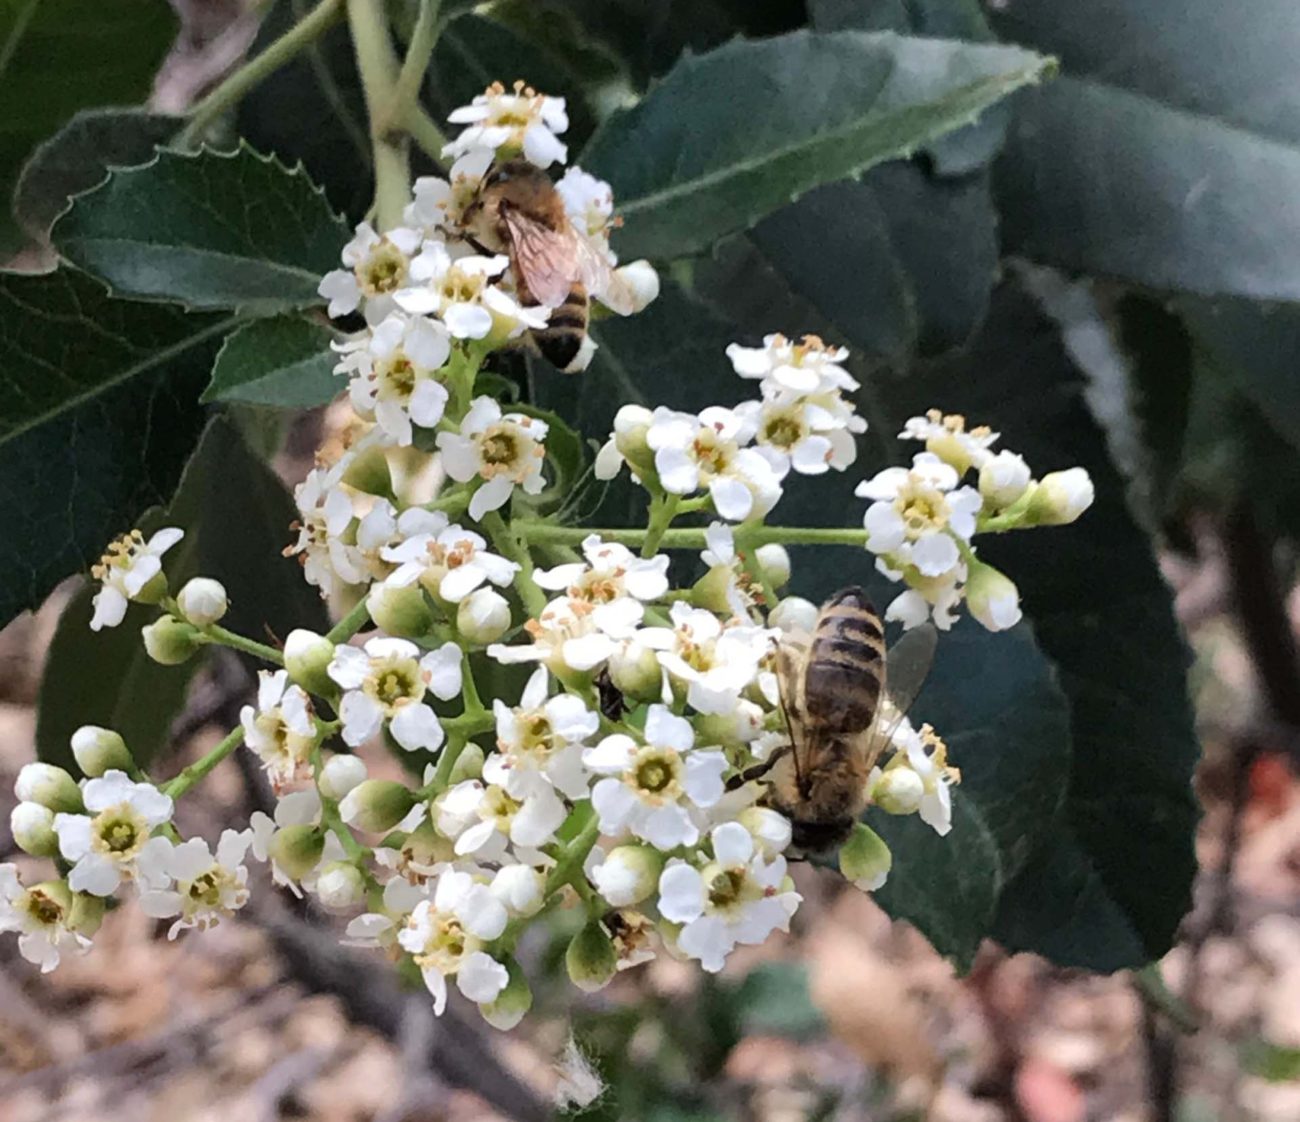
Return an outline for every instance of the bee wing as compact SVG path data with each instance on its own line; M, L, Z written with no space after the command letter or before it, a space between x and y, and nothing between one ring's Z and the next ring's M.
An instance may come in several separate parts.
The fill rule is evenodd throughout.
M886 655L884 700L878 709L868 742L868 762L873 765L889 745L895 732L922 688L931 667L937 643L937 628L928 623L904 633Z
M511 240L512 260L530 294L540 303L553 308L563 304L574 281L578 280L580 273L577 253L578 239L572 231L555 230L526 216L517 209L502 207L501 214Z
M782 639L776 649L776 668L780 702L790 735L791 753L797 781L802 790L803 776L808 773L810 761L807 757L810 741L805 728L804 691L804 679L808 650L807 643L787 637Z
M575 238L579 276L591 295L619 315L631 315L635 310L635 294L626 280L615 272L608 260L588 238L579 235Z

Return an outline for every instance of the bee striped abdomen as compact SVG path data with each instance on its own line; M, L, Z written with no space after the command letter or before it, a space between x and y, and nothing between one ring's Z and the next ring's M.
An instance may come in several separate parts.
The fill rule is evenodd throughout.
M534 330L533 337L544 357L562 371L576 358L586 333L589 311L589 300L585 286L580 282L574 282L564 302L552 311L546 328Z
M880 702L885 668L885 649L882 623L860 588L850 588L840 592L823 607L814 630L805 671L804 697L809 721L833 724L840 733L851 734L864 730L871 725Z

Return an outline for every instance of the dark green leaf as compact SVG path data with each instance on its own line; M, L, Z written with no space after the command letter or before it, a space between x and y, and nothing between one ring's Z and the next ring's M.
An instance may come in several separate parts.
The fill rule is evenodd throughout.
M176 119L137 109L91 109L78 112L58 133L38 146L21 172L14 194L15 216L31 237L46 241L52 223L70 205L71 196L87 191L103 181L111 167L139 165L151 161L156 146L164 143L179 127Z
M23 239L11 216L9 201L21 166L34 145L60 128L77 111L88 106L139 103L149 94L156 71L175 36L178 24L166 0L97 0L92 6L77 0L7 0L0 8L0 103L6 107L4 128L0 133L0 258L13 251Z
M1247 1073L1271 1082L1283 1082L1300 1080L1300 1048L1276 1044L1261 1038L1256 1038L1247 1041L1241 1045L1239 1052L1242 1067Z
M241 101L237 116L237 132L259 150L274 153L287 167L301 163L315 182L321 185L334 208L346 214L353 223L361 220L373 198L371 154L364 100L348 28L341 24L330 29L301 54L263 80ZM256 54L315 6L314 0L277 0L261 27L253 49Z
M705 56L686 58L635 108L610 119L594 137L581 162L610 181L626 224L616 244L624 256L665 258L702 251L722 236L750 227L763 216L818 185L853 176L882 161L908 154L965 123L1012 91L1043 76L1050 64L1045 58L1014 48L845 31L829 34L800 32L761 42L736 41ZM735 96L730 91L758 88L763 95Z
M0 506L7 531L0 540L0 625L22 610L36 605L61 578L90 565L110 539L133 526L145 509L170 497L203 420L197 403L222 335L236 322L233 318L185 314L178 309L109 299L98 284L71 270L36 277L0 276Z
M324 326L298 317L286 315L244 324L227 338L216 360L211 381L202 395L202 401L227 401L284 408L309 408L329 402L344 388L345 381L332 373L338 357L328 348L334 334Z
M770 1034L806 1038L824 1028L824 1018L809 997L807 967L796 963L773 962L757 966L748 973L729 998L746 1035Z
M275 160L243 147L232 153L204 151L194 156L160 150L153 162L141 167L114 171L103 185L79 198L53 228L53 242L63 256L110 284L120 296L179 302L193 308L243 308L264 314L321 302L316 290L322 274L338 266L339 253L350 232L302 170L289 172Z

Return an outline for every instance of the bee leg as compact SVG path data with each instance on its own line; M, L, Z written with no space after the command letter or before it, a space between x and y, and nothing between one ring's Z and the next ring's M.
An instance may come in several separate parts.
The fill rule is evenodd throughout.
M763 778L783 756L790 751L790 745L785 745L773 752L766 761L755 765L736 775L726 782L726 791L734 791L748 783Z

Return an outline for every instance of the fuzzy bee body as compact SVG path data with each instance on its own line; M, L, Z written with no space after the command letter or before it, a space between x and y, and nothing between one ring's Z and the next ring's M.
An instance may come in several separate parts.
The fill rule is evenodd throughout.
M851 587L834 594L823 606L807 643L783 642L777 656L782 701L791 737L790 746L773 756L768 802L792 821L793 845L805 852L820 852L838 847L847 839L868 801L868 779L928 670L934 647L934 633L928 628L911 632L886 656L882 621L861 588ZM887 666L892 676L886 694Z

